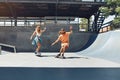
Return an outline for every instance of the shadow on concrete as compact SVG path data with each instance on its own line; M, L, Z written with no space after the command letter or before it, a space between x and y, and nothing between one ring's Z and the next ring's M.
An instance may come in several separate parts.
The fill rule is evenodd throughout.
M86 59L90 59L86 57L65 57L65 59L79 59L81 58Z
M56 55L41 55L40 57L55 57ZM38 57L39 57L39 56Z

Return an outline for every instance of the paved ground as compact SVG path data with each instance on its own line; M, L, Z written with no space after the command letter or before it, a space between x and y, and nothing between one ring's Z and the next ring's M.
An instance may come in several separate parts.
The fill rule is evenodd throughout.
M96 40L90 47L83 51L74 53L65 53L66 59L62 59L56 58L54 57L58 54L56 53L42 53L43 57L38 57L33 53L16 53L11 53L2 51L2 55L0 55L0 67L61 67L80 67L120 67L120 39L119 34L120 36L120 30L116 30L118 31L112 31L105 33L99 34Z
M69 68L73 67L72 68L76 67L75 68L79 67L77 68L82 67L120 67L120 64L105 60L101 59L94 58L90 57L82 56L78 54L74 53L67 53L65 54L66 58L66 59L55 58L55 57L57 53L42 53L43 57L38 57L34 55L34 53L8 53L9 54L0 55L0 67L55 67L59 68L63 67L67 68L71 67Z
M119 30L117 31L112 31L105 33L99 35L97 39L90 47L83 51L74 53L65 53L66 59L62 59L56 58L55 57L57 53L42 53L43 57L38 57L33 54L35 53L14 53L6 52L2 51L2 55L0 55L0 80L42 80L40 79L49 80L72 80L81 80L79 79L86 80L90 80L88 79L95 80L119 80L120 78L120 52L120 39L119 34L120 36L120 32Z

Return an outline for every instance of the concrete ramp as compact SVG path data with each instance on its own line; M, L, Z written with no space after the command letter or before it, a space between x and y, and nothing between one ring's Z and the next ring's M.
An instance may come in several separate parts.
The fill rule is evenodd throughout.
M87 49L80 52L77 53L80 53L80 55L88 56L92 57L105 59L108 60L115 62L120 63L120 30L115 30L117 31L111 31L104 33L99 34L95 42L88 48Z

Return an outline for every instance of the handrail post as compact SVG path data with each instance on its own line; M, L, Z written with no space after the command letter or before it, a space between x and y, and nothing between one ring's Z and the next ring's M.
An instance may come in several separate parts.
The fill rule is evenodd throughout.
M14 53L16 53L16 49L14 45Z
M0 47L0 56L1 54L1 45Z
M2 52L1 47L3 46L12 47L14 49L14 53L16 53L16 47L11 45L0 43L0 56L1 54L1 50Z

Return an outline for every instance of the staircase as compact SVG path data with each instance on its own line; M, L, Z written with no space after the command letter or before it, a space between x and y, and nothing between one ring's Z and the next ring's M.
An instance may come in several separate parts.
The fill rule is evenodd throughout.
M102 26L105 19L104 13L99 11L95 14L95 18L94 21L92 25L92 31L95 32L99 32L99 31Z
M99 15L97 22L97 30L98 32L101 28L105 19L104 13L102 12L100 12Z

